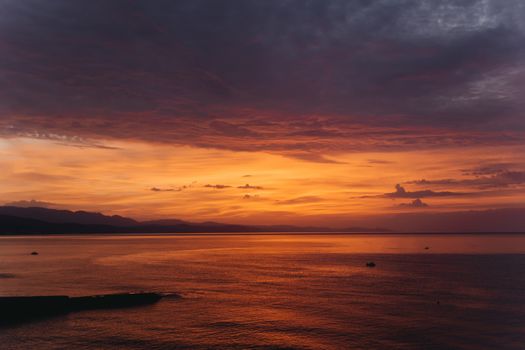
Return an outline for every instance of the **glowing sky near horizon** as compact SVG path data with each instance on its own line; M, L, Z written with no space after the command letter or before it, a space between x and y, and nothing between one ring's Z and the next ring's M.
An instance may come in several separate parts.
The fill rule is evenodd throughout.
M5 170L0 177L3 201L22 204L28 200L38 200L42 206L99 211L144 219L171 218L175 217L187 220L217 220L242 223L302 223L321 224L329 218L332 223L343 225L356 216L417 211L477 210L494 208L517 207L523 203L523 193L516 190L523 180L522 172L499 171L498 164L504 166L520 161L515 155L524 151L524 147L484 147L385 153L381 152L366 152L338 154L338 163L320 163L262 152L240 152L134 142L114 142L104 144L111 147L74 147L46 140L21 138L4 141L0 151L0 167ZM398 183L406 191L402 194L393 187ZM422 204L415 204L419 198Z
M216 220L238 223L273 223L345 225L358 217L406 212L425 213L524 207L525 199L525 98L525 5L520 1L296 1L82 1L4 0L0 2L0 188L0 203L98 211L142 219L177 218L194 221Z

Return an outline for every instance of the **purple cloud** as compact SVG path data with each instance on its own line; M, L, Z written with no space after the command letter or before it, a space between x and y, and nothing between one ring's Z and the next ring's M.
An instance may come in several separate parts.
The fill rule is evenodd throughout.
M10 206L28 208L34 207L47 208L55 208L60 206L54 203L36 200L32 199L33 200L25 200L10 202L3 204L6 206Z
M218 184L213 185L209 184L207 184L203 187L207 188L222 189L230 188L233 186Z
M416 199L432 197L448 197L461 196L471 194L469 193L456 192L446 191L434 191L430 190L412 191L407 191L404 187L397 183L395 187L396 191L378 195L369 195L358 197L359 198L389 198L393 199L402 198L412 198Z
M276 202L276 204L281 205L288 205L303 204L314 203L322 201L322 198L317 196L301 196L303 197L299 197L286 200L281 200Z
M399 207L408 208L426 208L429 206L420 199L418 198L408 203L402 203L398 205Z
M396 191L391 193L385 193L383 196L387 198L417 198L415 199L430 197L445 197L454 196L465 195L465 193L461 193L446 191L442 191L438 192L430 190L415 191L411 192L406 190L404 187L399 184L395 184Z
M487 176L485 175L467 179L446 179L428 180L424 179L405 182L408 184L412 184L429 186L436 185L459 186L469 186L483 189L490 188L503 188L515 185L521 185L525 184L525 172L519 171L514 171L502 170Z
M246 184L242 186L238 186L237 188L242 189L261 190L264 188L260 186L253 186L249 184Z
M153 187L149 190L155 192L178 192L183 190L180 188L175 189L173 188L163 188Z
M317 162L336 162L325 155L342 151L400 150L454 146L523 144L525 125L522 118L525 70L525 30L522 24L525 9L519 0L507 0L504 7L479 0L452 3L447 6L428 0L411 2L311 1L232 1L219 5L213 1L133 2L118 0L109 2L28 0L3 2L0 41L3 54L0 58L0 83L8 88L0 90L0 137L23 136L48 139L84 147L104 147L98 139L132 140L246 151L264 151Z

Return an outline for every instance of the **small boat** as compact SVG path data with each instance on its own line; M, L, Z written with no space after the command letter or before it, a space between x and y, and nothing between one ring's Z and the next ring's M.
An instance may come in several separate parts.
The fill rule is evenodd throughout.
M377 265L373 262L367 262L366 265L366 267L374 267Z
M32 251L30 255L39 255L39 253L35 251L33 251L33 253Z

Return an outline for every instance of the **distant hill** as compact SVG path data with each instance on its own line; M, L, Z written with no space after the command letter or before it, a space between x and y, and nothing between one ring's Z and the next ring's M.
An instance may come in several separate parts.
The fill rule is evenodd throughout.
M117 226L94 224L64 223L54 223L35 219L11 216L4 215L0 215L0 234L64 234L87 233L199 233L208 232L212 233L223 232L254 232L248 227L237 225L225 225L218 227L195 224L183 224L168 226L153 225Z
M398 232L430 233L435 232L442 233L469 232L502 233L525 232L525 208L507 208L477 211L444 212L440 213L404 213L383 216L378 215L361 222L357 221L355 227L338 228L320 227L305 227L286 225L241 225L212 222L194 223L176 219L169 219L140 222L136 220L120 216L109 216L99 213L38 208L26 208L10 206L0 206L0 234L39 234L92 233L251 233L270 232L313 233L317 232L328 233L375 233Z
M319 227L303 227L278 225L274 226L256 226L227 224L214 222L192 223L176 219L172 219L140 222L133 219L119 216L107 216L100 213L95 213L80 211L57 210L53 209L32 207L33 208L25 208L9 206L0 207L0 234L54 234L77 233L245 233L268 232L386 232L386 229L373 229L357 227L356 228L338 229Z
M17 217L4 215L0 215L0 234L49 234L86 233L94 233L113 232L116 227L104 225L86 225L70 223L52 223L34 219Z
M100 213L81 211L60 210L38 207L30 207L0 206L0 215L4 215L34 219L52 223L66 223L90 225L130 226L134 226L140 223L132 219L116 215L112 216L107 216Z

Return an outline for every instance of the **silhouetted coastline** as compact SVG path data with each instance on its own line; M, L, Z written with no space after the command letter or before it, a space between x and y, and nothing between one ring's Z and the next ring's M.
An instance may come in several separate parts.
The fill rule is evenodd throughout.
M177 220L167 220L140 222L132 219L118 216L106 216L100 213L76 212L43 208L25 208L5 206L0 208L0 234L7 235L55 234L114 233L244 233L281 232L353 232L366 233L389 232L390 230L383 228L354 227L338 229L323 227L301 227L289 225L270 225L266 226L225 224L216 222L194 223Z
M133 219L115 215L110 216L95 212L60 210L44 208L27 208L8 206L0 206L0 235L103 234L183 234L212 233L231 234L254 233L261 234L294 233L298 234L321 233L341 234L348 233L382 234L386 233L451 234L459 233L486 234L500 233L519 234L525 233L525 208L512 208L496 210L478 211L472 211L457 213L434 213L419 217L410 213L389 217L387 221L378 219L377 226L368 226L360 225L336 228L331 227L281 225L250 225L230 224L215 222L205 222L197 223L174 219L147 221L141 222Z

